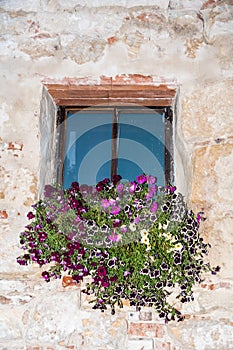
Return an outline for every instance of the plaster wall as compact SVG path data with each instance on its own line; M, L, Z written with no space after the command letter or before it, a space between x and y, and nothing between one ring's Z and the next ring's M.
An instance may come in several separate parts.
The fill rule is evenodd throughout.
M228 350L233 348L232 307L233 294L232 229L233 225L232 198L233 179L232 174L233 152L233 87L232 79L233 65L233 5L231 0L134 0L130 1L82 0L0 0L0 224L0 349L19 350L24 349L133 350ZM63 287L60 280L47 284L41 280L39 269L35 266L21 267L16 263L16 257L21 254L19 247L19 234L27 222L26 213L38 197L39 179L41 152L48 152L40 146L40 112L51 102L43 103L42 90L43 82L66 82L78 77L100 81L105 77L127 76L136 74L156 77L158 83L173 82L177 87L178 94L175 108L176 134L176 178L178 189L185 194L194 211L204 211L207 219L202 225L202 234L212 245L209 258L212 264L221 266L221 272L216 276L207 276L202 285L195 289L195 300L183 310L187 315L187 319L181 323L162 324L153 313L151 322L140 321L138 313L127 307L112 316L108 313L103 314L93 311L79 289L73 286ZM52 167L51 154L46 154L51 161L47 166ZM51 124L43 127L48 133Z

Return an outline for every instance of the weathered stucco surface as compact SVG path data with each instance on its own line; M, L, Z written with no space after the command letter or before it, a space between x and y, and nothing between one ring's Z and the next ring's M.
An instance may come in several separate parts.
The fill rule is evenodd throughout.
M0 223L0 348L10 350L34 349L125 350L226 350L233 349L232 303L233 297L232 233L233 221L232 201L233 127L233 5L231 0L134 0L130 1L82 0L0 0ZM154 314L151 322L140 321L137 313L127 308L113 316L108 313L103 315L91 309L77 287L62 287L61 281L55 281L48 285L41 280L39 269L33 266L21 268L16 263L16 257L21 253L19 247L19 233L26 224L26 213L37 198L39 189L43 184L39 183L40 155L47 153L47 158L51 157L48 148L40 148L40 110L47 107L42 102L42 81L63 81L74 78L99 79L103 76L112 77L122 74L141 74L157 77L158 82L175 81L178 87L177 104L175 108L176 120L175 141L176 181L179 189L184 192L194 210L203 210L207 219L202 225L203 236L213 244L210 254L211 263L221 265L221 272L216 276L209 276L195 292L195 301L186 307L187 318L183 323L163 325ZM53 126L47 119L43 126L47 133Z

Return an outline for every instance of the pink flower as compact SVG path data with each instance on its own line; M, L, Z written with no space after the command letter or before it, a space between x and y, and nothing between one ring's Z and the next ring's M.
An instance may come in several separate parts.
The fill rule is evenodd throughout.
M124 189L124 185L121 183L122 184L118 184L116 187L118 193L123 193Z
M119 214L120 210L121 210L120 207L116 206L113 206L111 210L111 214L115 215Z
M158 208L158 204L155 202L153 202L151 206L151 208L150 208L152 213L156 212Z
M113 232L111 236L110 234L108 237L112 242L118 242L120 239L119 235L118 235Z
M101 206L104 208L108 208L110 205L110 203L108 199L106 198L101 201Z
M129 271L125 271L124 274L125 277L131 274Z
M122 225L120 228L120 229L122 233L126 233L128 230L126 225Z
M149 192L146 194L146 199L152 198L157 191L157 186L156 185L152 185L150 188Z
M156 177L149 175L147 177L147 183L149 184L153 184L157 181Z
M134 193L136 189L137 186L135 182L131 182L130 185L129 189L130 193Z

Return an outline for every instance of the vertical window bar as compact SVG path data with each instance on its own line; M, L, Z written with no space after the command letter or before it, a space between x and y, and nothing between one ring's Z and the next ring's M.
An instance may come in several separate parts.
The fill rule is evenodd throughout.
M173 183L174 181L173 168L174 164L173 157L173 140L172 129L173 115L171 107L167 107L165 111L165 184Z
M55 163L56 171L56 177L58 184L63 184L64 168L65 147L66 133L66 121L67 113L65 107L61 106L60 106L57 113L57 117L56 124L58 129L57 144L56 165Z
M116 106L113 111L112 120L112 150L111 169L111 179L113 179L113 175L116 175L118 171L118 112Z

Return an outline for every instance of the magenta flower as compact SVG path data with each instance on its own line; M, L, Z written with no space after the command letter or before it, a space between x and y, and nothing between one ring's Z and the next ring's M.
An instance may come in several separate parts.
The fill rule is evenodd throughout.
M167 186L166 188L172 193L176 190L176 187L174 186Z
M44 242L46 240L47 236L48 236L46 232L38 232L39 241L42 242Z
M159 203L153 202L150 209L152 213L156 212L158 208L158 204Z
M140 175L136 177L136 181L140 184L142 184L146 182L147 181L147 177L143 174Z
M97 270L97 273L99 277L102 277L106 276L107 272L105 267L104 266L100 266Z
M46 282L49 282L50 280L50 276L48 272L47 271L43 271L45 272L42 272L42 276Z
M118 219L115 219L112 225L114 227L119 227L121 223L122 222Z
M105 288L107 288L110 284L107 276L104 276L101 280L101 285Z
M112 233L112 234L108 236L109 240L111 240L113 242L118 242L120 239L119 235L115 234L116 233Z
M120 210L121 210L120 207L116 206L113 206L111 210L111 214L115 215L119 214Z

